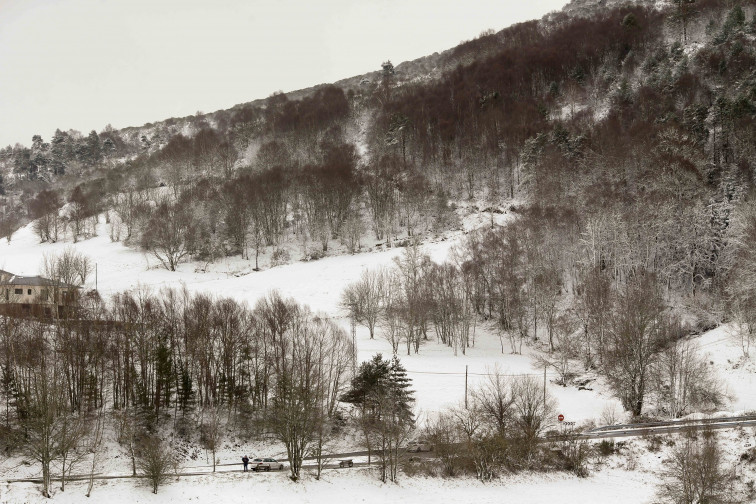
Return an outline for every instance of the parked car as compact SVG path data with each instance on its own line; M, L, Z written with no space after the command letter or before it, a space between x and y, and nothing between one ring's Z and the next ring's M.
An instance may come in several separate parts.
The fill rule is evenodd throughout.
M283 464L272 458L255 458L251 463L251 467L253 471L270 471L271 469L276 470L282 470L284 466Z
M425 440L417 440L409 443L407 447L407 452L414 452L433 451L433 445L429 442Z

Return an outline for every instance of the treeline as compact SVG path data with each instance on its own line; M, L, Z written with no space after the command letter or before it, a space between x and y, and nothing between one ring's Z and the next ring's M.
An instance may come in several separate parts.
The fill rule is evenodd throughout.
M554 428L554 418L557 413L557 404L552 395L545 390L537 378L530 376L508 376L497 368L490 371L482 383L471 388L469 404L443 411L425 426L425 437L432 443L441 475L448 476L472 475L485 482L503 474L525 470L538 471L571 471L580 477L588 475L587 462L596 449L567 430L557 434ZM548 434L562 436L550 442L544 442Z
M332 321L272 292L252 309L229 299L217 299L169 289L157 295L142 290L117 294L108 304L91 295L82 300L81 318L46 321L0 317L0 357L3 437L41 462L46 475L45 492L49 483L49 464L64 455L60 444L76 429L96 416L111 412L128 425L121 425L121 440L130 451L136 472L135 443L172 421L174 432L191 439L201 431L205 443L214 451L220 431L217 423L221 416L247 435L273 433L287 448L292 477L298 478L303 458L313 443L331 434L337 415L337 399L345 389L356 363L352 339ZM210 421L216 422L212 439L207 439ZM37 455L46 447L48 459Z
M336 239L351 253L363 248L365 235L369 233L389 246L400 237L447 229L455 224L453 209L449 206L443 189L432 190L423 176L402 169L397 160L389 157L366 169L359 169L355 146L345 143L321 143L315 162L301 165L291 159L282 144L274 142L262 146L258 154L258 169L244 171L230 179L200 178L178 187L177 191L128 189L113 198L108 216L110 239L138 244L158 257L165 267L171 270L186 256L209 262L235 253L251 259L253 253L256 269L261 251L273 250L281 262L288 262L288 252L279 248L287 240L300 244L303 258L319 258L327 252L331 243Z
M606 264L578 260L564 241L556 244L549 241L548 228L530 226L524 218L518 223L470 240L465 251L474 290L473 298L478 312L495 321L500 334L503 351L519 352L524 341L543 338L547 344L547 352L540 359L540 365L558 372L558 383L566 384L585 369L595 369L602 373L623 406L635 416L643 414L650 402L656 412L677 417L697 410L714 408L723 401L722 390L697 349L683 339L687 334L708 328L705 317L697 328L680 322L679 311L671 307L664 280L644 265L636 265L626 272L606 268Z
M419 352L422 344L434 332L439 342L452 348L456 356L458 352L464 354L467 348L474 345L474 338L477 319L473 297L473 278L467 274L466 268L452 263L437 264L421 251L416 243L405 249L404 255L396 259L392 267L374 270L364 270L360 279L348 286L342 294L342 304L348 311L352 320L367 327L372 339L378 333L390 343L395 355L402 346L408 355Z
M35 371L47 356L55 355L55 365L64 379L68 409L82 413L102 408L140 408L157 418L167 409L185 414L196 408L219 405L244 414L252 422L269 407L278 376L288 364L275 359L288 359L296 338L317 341L329 358L345 359L346 365L351 366L354 355L350 339L330 320L313 314L306 308L272 293L251 309L230 299L215 299L205 295L190 295L187 291L166 290L156 294L141 290L116 294L108 304L91 295L84 299L81 314L86 319L61 319L53 322L2 317L2 363L7 426L24 418ZM345 367L335 377L347 376Z
M438 82L401 83L388 71L377 85L351 93L329 85L298 101L276 93L260 107L246 106L193 119L191 135L145 137L144 152L101 180L81 188L84 195L110 194L92 205L75 204L68 225L74 237L91 234L78 217L110 207L111 238L128 240L155 252L170 270L184 257L208 260L230 254L250 255L294 237L300 243L303 257L318 257L338 238L351 251L357 250L366 227L389 245L398 238L454 225L447 204L448 197L486 198L494 209L508 198L518 199L549 222L550 243L592 242L592 262L620 277L640 267L654 273L670 288L686 295L713 294L722 284L722 257L730 253L727 233L739 205L748 198L753 188L756 91L752 70L756 57L752 34L754 25L741 7L708 1L693 4L681 2L661 12L637 6L598 11L585 18L556 17L550 23L523 23L459 46L459 59L480 45L488 56L444 75ZM59 233L53 208L65 199L45 191L28 214L54 223L41 222L39 233L42 241L55 241ZM359 155L351 142L357 114L369 119L366 155ZM7 229L20 221L7 212L0 212L0 225ZM184 222L176 229L164 229L167 215ZM693 34L705 42L702 47L689 45Z
M3 212L2 222L9 228L22 221L23 213L37 220L34 228L41 242L54 242L70 236L74 241L95 235L98 214L105 211L111 239L139 246L155 254L164 266L172 271L185 257L206 261L237 254L250 259L254 249L256 270L260 253L274 246L274 265L290 260L288 251L277 248L289 238L300 244L304 259L322 257L333 240L339 240L350 253L360 249L367 231L389 246L401 236L442 230L454 225L453 211L448 205L446 188L431 184L418 170L388 153L363 166L355 146L347 141L345 129L351 105L342 89L329 85L296 102L279 93L267 99L264 114L247 114L242 108L233 113L256 125L241 142L236 119L223 128L213 128L206 124L194 136L175 135L155 149L148 138L143 153L101 178L75 187L65 199L62 191L44 190L27 200L26 213Z
M123 142L114 130L107 129L99 134L93 130L86 136L74 131L65 132L57 129L49 142L45 142L41 135L33 135L31 147L27 148L20 145L13 147L9 146L0 150L0 163L10 165L11 173L28 180L44 180L51 183L55 176L62 176L71 171L79 171L96 167L116 154L118 148L123 146Z

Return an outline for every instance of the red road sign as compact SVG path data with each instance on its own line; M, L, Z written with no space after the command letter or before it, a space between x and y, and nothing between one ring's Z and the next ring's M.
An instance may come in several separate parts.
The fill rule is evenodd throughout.
M559 414L558 417L558 421L560 422L564 421L564 417L565 418L563 414Z

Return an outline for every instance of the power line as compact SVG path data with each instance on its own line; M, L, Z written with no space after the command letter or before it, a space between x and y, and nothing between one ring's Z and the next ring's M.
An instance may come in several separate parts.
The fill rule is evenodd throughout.
M515 377L534 376L541 377L542 373L481 373L469 372L468 375L485 376L494 376ZM421 371L413 371L407 370L406 373L417 374L442 375L461 376L465 376L465 372L443 372ZM559 374L554 372L549 372L546 376L559 376Z

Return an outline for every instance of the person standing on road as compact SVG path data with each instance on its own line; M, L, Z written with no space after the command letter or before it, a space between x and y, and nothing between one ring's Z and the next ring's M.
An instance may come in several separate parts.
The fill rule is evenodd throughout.
M246 454L242 457L243 467L243 471L246 472L248 471L248 467L249 459Z

